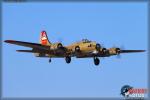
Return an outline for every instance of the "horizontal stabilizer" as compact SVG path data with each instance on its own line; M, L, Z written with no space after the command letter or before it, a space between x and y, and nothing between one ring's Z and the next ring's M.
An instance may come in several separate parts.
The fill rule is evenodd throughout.
M18 52L24 52L31 53L35 53L35 51L31 50L15 50Z

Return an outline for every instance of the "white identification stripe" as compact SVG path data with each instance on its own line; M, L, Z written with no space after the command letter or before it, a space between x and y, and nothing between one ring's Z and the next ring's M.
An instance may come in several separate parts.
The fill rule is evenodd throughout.
M46 37L42 37L41 40L46 40L47 38Z

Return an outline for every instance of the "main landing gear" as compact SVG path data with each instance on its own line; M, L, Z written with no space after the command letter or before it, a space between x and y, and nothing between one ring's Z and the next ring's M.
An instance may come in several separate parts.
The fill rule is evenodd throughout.
M71 57L67 56L68 57L65 57L66 64L67 62L69 64L71 61ZM49 63L51 63L51 57L49 60Z
M51 57L49 60L49 63L51 63Z
M68 65L71 61L71 57L67 56L69 57L65 57L66 63L68 63Z
M94 57L94 63L95 65L99 65L100 61L98 57Z

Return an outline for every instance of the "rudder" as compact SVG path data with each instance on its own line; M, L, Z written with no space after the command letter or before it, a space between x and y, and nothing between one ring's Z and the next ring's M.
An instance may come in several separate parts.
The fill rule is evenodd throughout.
M52 43L50 43L48 38L47 35L46 31L42 31L40 34L40 44L45 45L50 45Z

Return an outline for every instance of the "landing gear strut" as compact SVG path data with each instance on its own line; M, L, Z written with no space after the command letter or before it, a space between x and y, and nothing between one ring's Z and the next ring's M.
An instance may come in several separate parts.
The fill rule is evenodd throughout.
M99 65L100 61L99 58L95 57L94 58L94 63L95 65Z
M68 65L71 61L71 57L66 57L65 59L67 64L68 62Z

